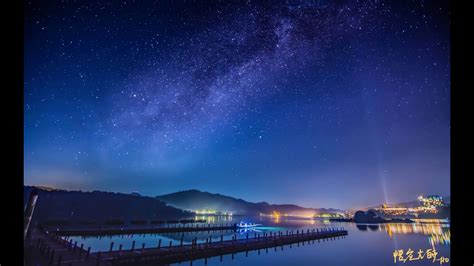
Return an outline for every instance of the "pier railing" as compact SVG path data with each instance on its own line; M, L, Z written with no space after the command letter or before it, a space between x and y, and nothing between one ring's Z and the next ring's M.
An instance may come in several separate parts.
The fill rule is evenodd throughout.
M113 241L108 252L98 252L96 256L113 265L145 265L149 264L154 265L166 264L203 259L207 260L209 258L228 254L232 254L254 250L267 249L273 247L288 245L309 241L319 240L334 239L347 235L347 231L343 228L321 228L323 229L291 230L293 231L246 234L245 238L239 238L235 235L229 240L224 240L222 235L217 241L212 238L207 238L205 242L198 243L197 238L193 239L191 244L184 245L182 240L179 245L173 245L173 241L166 245L161 245L161 239L156 247L145 247L144 243L140 248L135 248L134 244L130 250L122 250L121 245L118 250L113 251Z
M48 229L39 230L35 235L34 243L42 255L53 265L68 265L69 262L74 261L74 265L82 266L91 265L159 265L192 261L204 258L206 265L209 258L220 256L221 260L223 255L232 254L243 252L247 255L249 251L257 250L260 255L260 250L271 248L282 247L287 245L298 244L307 242L322 241L344 237L349 233L343 228L326 227L317 229L293 230L257 233L248 233L240 237L235 233L230 240L224 240L224 235L216 237L209 237L199 243L196 236L189 244L185 244L182 236L178 244L172 242L162 243L161 239L157 240L157 245L146 247L144 243L137 247L134 240L130 249L123 249L121 243L117 248L112 241L108 251L91 252L91 247L85 248L83 244L78 245L77 241L68 238ZM228 228L228 226L212 226L212 228ZM195 229L204 227L194 227Z
M149 227L123 227L107 228L81 229L49 229L57 235L64 236L88 236L111 235L134 234L162 233L192 232L205 231L220 231L233 230L236 228L234 224L218 224L214 225L208 224L169 224L165 226Z

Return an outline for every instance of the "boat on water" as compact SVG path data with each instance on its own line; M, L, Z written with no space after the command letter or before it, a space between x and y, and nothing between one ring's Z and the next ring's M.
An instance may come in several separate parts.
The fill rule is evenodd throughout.
M235 226L235 227L240 228L251 228L260 226L263 224L250 223L246 223L241 221L240 223L236 223Z

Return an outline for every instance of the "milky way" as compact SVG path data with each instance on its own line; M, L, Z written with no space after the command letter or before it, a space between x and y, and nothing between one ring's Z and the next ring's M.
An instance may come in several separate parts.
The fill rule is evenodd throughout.
M25 18L25 182L74 189L97 189L129 192L135 190L151 195L192 188L222 193L257 201L286 202L343 207L409 199L421 193L449 193L449 26L448 3L410 2L403 4L381 1L284 1L276 3L246 2L112 2L48 3L39 1L26 3ZM341 192L353 195L343 199L333 196ZM365 191L365 195L352 191Z

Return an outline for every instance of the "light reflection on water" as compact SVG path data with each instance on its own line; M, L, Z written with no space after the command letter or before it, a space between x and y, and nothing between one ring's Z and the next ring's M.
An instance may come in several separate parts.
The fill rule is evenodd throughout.
M175 246L183 239L183 244L189 244L195 237L199 243L205 242L207 238L212 237L213 241L220 240L221 235L225 241L235 236L239 238L245 238L247 234L251 235L268 231L279 231L309 229L327 227L343 227L349 231L348 236L342 239L301 246L286 247L270 253L263 252L259 254L255 251L249 252L248 256L236 253L235 256L225 255L222 263L219 258L211 258L206 265L262 265L266 264L281 265L394 265L392 255L394 249L425 249L435 247L441 256L450 257L450 231L449 224L435 223L389 224L371 224L335 223L325 219L307 219L288 217L280 217L276 220L270 217L208 216L210 217L198 217L214 224L237 223L241 221L260 223L264 225L250 230L210 232L159 234L152 234L100 237L70 237L74 241L78 241L79 246L82 242L85 247L91 246L92 251L108 250L112 241L116 250L121 243L124 249L130 249L132 241L136 241L136 247L141 247L142 243L146 243L146 247L156 247L157 243L161 238L163 247L169 245L170 240ZM429 261L410 262L410 265L434 265ZM205 265L204 260L194 261L193 265Z
M368 229L382 231L386 232L391 239L395 234L415 234L426 235L428 242L432 245L450 245L450 233L449 224L439 223L434 223L430 224L424 223L395 223L393 224L373 224L369 225L363 224L357 224L357 228L360 230L365 231Z

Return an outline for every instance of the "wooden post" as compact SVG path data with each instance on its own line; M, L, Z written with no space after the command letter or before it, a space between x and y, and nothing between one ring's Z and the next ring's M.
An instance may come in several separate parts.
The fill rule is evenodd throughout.
M143 252L145 247L145 243L142 243L142 252Z
M182 247L183 246L184 234L182 234L180 242L180 246Z
M55 251L56 250L52 249L50 260L49 264L50 262L51 266L53 263Z
M119 247L119 252L123 251L122 250L122 244L120 244Z
M172 246L172 241L170 241L169 248L170 250Z
M110 244L109 253L111 253L113 249L114 242L111 242Z
M86 255L86 260L88 260L90 253L91 248L89 245Z
M135 239L132 243L132 246L131 251L133 251L135 247Z
M159 239L158 244L158 248L160 248L161 244L161 239Z
M219 241L223 242L223 235L221 235L221 240Z
M100 260L101 254L100 250L97 255L96 265L98 265L96 266L100 265Z

